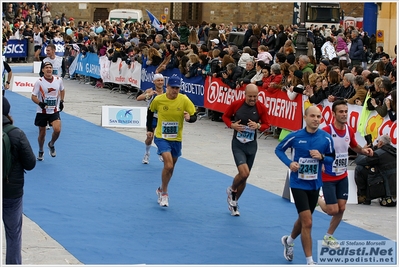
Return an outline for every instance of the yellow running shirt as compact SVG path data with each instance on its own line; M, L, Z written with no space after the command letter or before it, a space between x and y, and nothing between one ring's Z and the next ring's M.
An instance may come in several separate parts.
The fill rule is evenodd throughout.
M172 100L167 98L166 94L159 95L151 102L150 109L153 112L157 111L158 115L158 119L157 126L155 132L155 137L165 139L171 141L182 141L182 132L184 120L184 111L188 112L190 115L194 115L195 111L195 106L187 96L179 93L177 97Z

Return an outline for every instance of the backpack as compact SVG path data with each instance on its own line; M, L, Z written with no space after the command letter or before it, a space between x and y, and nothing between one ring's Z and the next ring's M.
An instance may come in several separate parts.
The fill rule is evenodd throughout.
M9 136L9 132L18 128L11 124L6 124L8 125L3 126L3 182L6 181L8 182L8 176L12 168L13 161L12 154L12 147Z

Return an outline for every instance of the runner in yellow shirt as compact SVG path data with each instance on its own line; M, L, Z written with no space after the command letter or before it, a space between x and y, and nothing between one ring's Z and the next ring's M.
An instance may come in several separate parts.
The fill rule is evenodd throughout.
M196 121L195 106L187 96L179 93L181 85L181 79L176 75L174 75L168 79L166 94L159 95L151 102L150 109L151 112L157 112L158 116L157 126L155 130L155 134L154 141L158 148L158 154L163 156L164 166L162 173L162 184L156 191L158 198L158 203L163 207L169 207L168 185L172 176L174 168L179 156L181 156L182 140L182 133L184 121L192 123ZM152 122L151 113L147 119L147 128L149 132L154 132L153 128L150 122Z

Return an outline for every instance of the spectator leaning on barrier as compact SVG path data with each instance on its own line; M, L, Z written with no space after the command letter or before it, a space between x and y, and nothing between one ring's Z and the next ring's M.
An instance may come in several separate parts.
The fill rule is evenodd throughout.
M226 71L221 73L222 77L222 81L232 89L236 89L237 85L238 78L242 75L242 71L243 71L241 67L237 66L233 63L229 63L226 67Z
M347 103L351 104L355 104L361 106L362 106L366 97L367 93L367 91L364 86L364 80L362 76L360 75L361 76L356 76L353 83L353 86L355 90L355 95L348 99L347 102Z
M328 101L330 102L334 102L335 96L339 93L340 83L340 75L336 71L330 70L328 73Z
M386 77L384 77L383 79L382 77L382 82L379 87L380 90L383 94L384 99L382 100L380 105L377 105L376 101L375 103L375 99L372 99L370 103L371 103L377 112L381 117L385 117L388 113L386 103L386 101L392 98L391 94L392 88L390 80Z
M238 86L242 86L251 82L252 77L256 74L255 63L254 61L248 61L246 64L246 66L241 75L242 76L237 79Z
M309 97L309 102L313 104L318 104L322 101L327 98L327 93L329 92L324 89L328 88L328 86L324 87L323 86L326 82L326 78L322 76L315 73L313 73L309 75L309 85L306 85L306 90L305 94ZM305 77L306 73L304 73Z
M250 83L255 84L257 84L258 81L262 81L263 75L262 69L263 70L265 68L266 64L264 61L257 61L255 65L256 73L252 78L251 77Z
M369 193L376 194L372 191L379 190L375 187L382 184L383 187L382 192L377 192L383 195L377 196L390 199L389 205L380 202L381 206L396 206L396 198L397 196L396 191L397 177L396 148L391 145L391 138L387 135L383 135L378 138L376 147L372 156L359 155L356 159L355 180L357 187L358 203L363 204L370 205L372 198ZM381 183L373 183L373 185L368 184L370 179L378 179L384 181ZM386 189L390 189L388 193Z
M355 91L352 85L355 77L352 73L346 73L344 76L343 80L342 78L342 83L338 91L335 95L333 100L331 101L350 99L355 93Z

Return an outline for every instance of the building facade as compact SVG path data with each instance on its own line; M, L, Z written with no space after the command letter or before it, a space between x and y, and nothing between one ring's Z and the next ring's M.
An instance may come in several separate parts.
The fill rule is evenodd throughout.
M202 3L198 2L177 2L173 3L161 2L100 2L96 3L91 2L87 3L77 2L69 3L65 2L59 3L51 2L51 11L53 15L60 15L64 13L76 20L83 20L91 21L100 19L104 20L108 18L109 11L113 9L140 9L144 11L147 9L159 18L165 13L167 20L180 21L186 21L190 24L194 25L199 24L203 21L227 24L231 22L235 25L240 24L244 24L249 22L253 23L274 25L279 24L288 25L292 24L293 18L293 2L282 3L276 2L258 2L236 3L216 2L212 3L206 2ZM341 3L341 6L347 16L359 17L363 17L363 5L356 3ZM144 17L148 19L146 13Z

